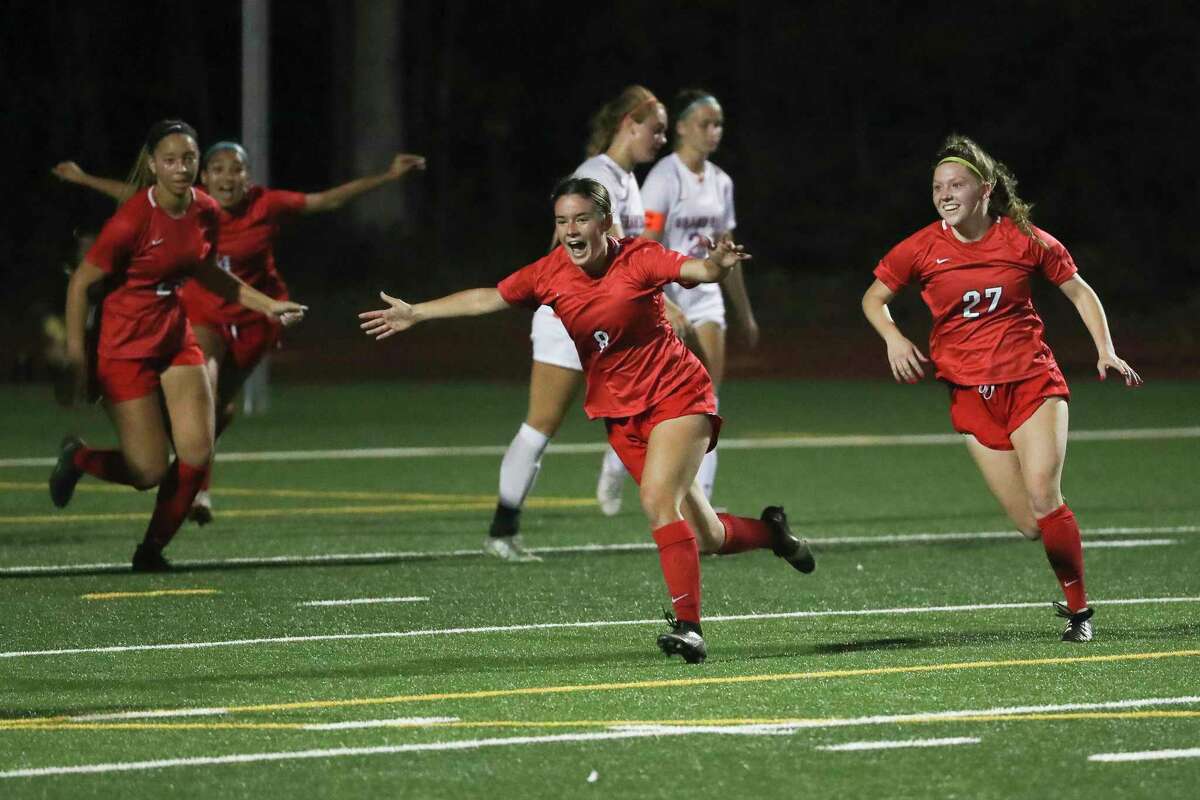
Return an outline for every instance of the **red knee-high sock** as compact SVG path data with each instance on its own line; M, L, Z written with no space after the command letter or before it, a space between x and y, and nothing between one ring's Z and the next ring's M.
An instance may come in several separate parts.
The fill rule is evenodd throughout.
M134 481L124 457L120 450L102 450L81 446L74 452L73 461L75 467L85 473L105 481L127 485L133 485Z
M207 470L207 464L203 467L193 467L176 459L171 465L165 477L159 485L155 508L144 541L160 549L166 546L178 530L190 508L193 500L201 485Z
M1037 520L1046 554L1061 587L1069 610L1076 611L1085 607L1087 603L1084 581L1084 570L1080 531L1073 513L1065 503L1056 510Z
M655 529L652 534L658 548L661 568L670 596L676 618L681 621L700 623L700 596L701 592L699 554L696 537L685 519Z
M771 531L765 522L758 519L734 516L726 513L717 513L718 517L724 525L726 534L724 542L718 551L719 555L734 554L756 549L770 549L772 545L772 538Z

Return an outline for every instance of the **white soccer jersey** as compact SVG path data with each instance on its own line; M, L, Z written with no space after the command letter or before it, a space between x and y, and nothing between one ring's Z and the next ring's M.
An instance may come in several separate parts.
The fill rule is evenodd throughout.
M721 169L711 162L705 161L703 177L699 177L688 168L676 154L672 153L658 161L647 176L641 191L645 209L664 215L663 243L667 248L697 258L704 258L708 252L700 241L702 235L713 239L718 233L732 232L736 226L732 179Z
M601 153L588 159L579 166L574 173L574 177L584 177L596 180L605 186L610 196L613 217L620 223L624 236L639 236L644 232L645 220L643 201L635 175L625 170L606 154Z

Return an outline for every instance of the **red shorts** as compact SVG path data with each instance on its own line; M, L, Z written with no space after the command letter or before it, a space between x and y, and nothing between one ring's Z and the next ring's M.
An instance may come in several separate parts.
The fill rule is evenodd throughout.
M264 316L258 319L244 323L218 323L204 321L192 324L203 325L215 331L224 340L226 351L226 359L231 358L239 369L248 371L258 364L263 357L278 344L282 328L281 324Z
M1016 382L992 385L970 386L951 385L951 422L957 432L973 435L982 445L995 450L1012 450L1011 434L1032 416L1048 397L1060 397L1069 400L1070 392L1061 371L1055 366L1046 373Z
M157 392L160 385L160 374L172 366L202 366L206 361L189 327L187 338L181 348L171 356L140 358L110 358L100 355L97 361L97 379L101 392L108 402L114 404L143 397Z
M609 442L636 482L640 485L651 430L659 423L671 419L698 414L705 414L711 422L711 432L707 451L716 448L723 419L715 413L716 407L710 384L706 385L702 391L694 393L687 392L669 396L658 404L633 417L605 418L605 422Z

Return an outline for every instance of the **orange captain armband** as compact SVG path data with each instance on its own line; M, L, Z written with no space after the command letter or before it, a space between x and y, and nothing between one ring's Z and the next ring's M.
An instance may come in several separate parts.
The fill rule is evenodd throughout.
M645 226L646 230L658 233L662 233L664 229L666 216L662 213L649 210L644 211L645 221Z

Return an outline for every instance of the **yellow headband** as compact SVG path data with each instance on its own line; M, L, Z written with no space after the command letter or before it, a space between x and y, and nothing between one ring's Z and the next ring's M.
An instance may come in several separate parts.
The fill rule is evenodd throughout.
M937 167L948 162L952 162L960 164L968 168L982 181L986 183L988 182L979 169L969 161L963 158L955 156L947 156L937 163Z

